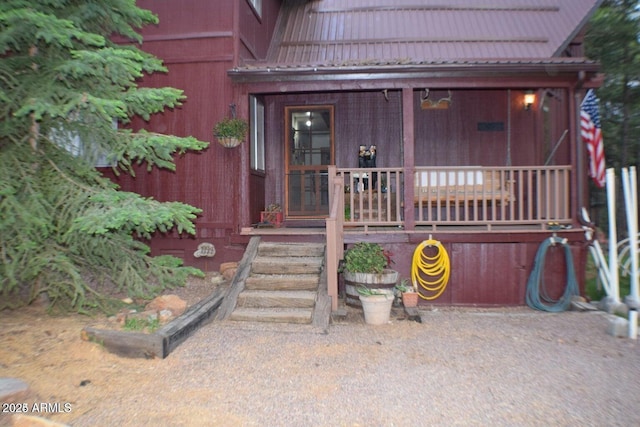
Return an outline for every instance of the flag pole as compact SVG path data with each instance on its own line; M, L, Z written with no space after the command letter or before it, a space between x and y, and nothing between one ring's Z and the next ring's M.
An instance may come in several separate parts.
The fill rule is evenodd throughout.
M575 108L583 103L579 101L579 92L574 90L574 138L572 139L576 145L575 150L577 158L576 159L576 170L574 175L576 179L577 198L578 202L576 207L580 210L585 206L584 201L584 188L583 188L585 180L584 155L584 151L580 127L581 119L580 108Z

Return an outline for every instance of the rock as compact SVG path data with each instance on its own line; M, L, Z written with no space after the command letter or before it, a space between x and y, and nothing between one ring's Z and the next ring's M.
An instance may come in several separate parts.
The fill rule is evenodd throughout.
M636 311L640 310L640 301L639 301L630 295L627 295L624 299L624 301L627 306L630 310L636 310Z
M16 403L25 398L29 391L29 387L27 383L19 379L15 378L4 377L0 377L0 402L7 403Z
M109 317L108 316L108 321L112 323L116 323L122 325L126 322L129 312L127 311L121 311Z
M133 304L133 299L128 297L127 298L123 298L122 301L123 303L128 304Z
M238 265L238 263L236 262L224 262L226 263L221 263L219 271L220 271L220 273L224 275L224 273L226 270L233 269L237 269Z
M614 305L613 310L613 314L624 317L628 317L629 311L629 309L627 305L623 303L618 303Z
M224 282L225 280L224 278L220 273L216 272L212 274L211 281L212 284L220 284Z
M158 313L158 318L161 324L162 323L166 323L172 319L173 318L174 318L173 314L170 310L164 309L166 310L160 310Z
M179 316L186 310L187 304L186 302L176 295L171 294L169 295L163 295L156 298L149 303L145 308L145 310L153 310L157 312L164 310L170 310L175 317Z
M222 274L224 279L226 280L230 280L234 277L235 273L236 275L237 267L235 268L229 268L225 270Z
M598 302L597 306L599 310L606 312L610 314L613 313L613 310L616 304L615 300L611 297L607 296Z
M628 320L615 316L610 318L607 328L607 334L611 335L615 337L626 337L628 334Z
M126 316L126 319L131 319L149 320L149 321L158 319L159 317L159 311L166 311L164 310L156 310L152 309L150 310L146 310L142 312L131 313ZM126 323L126 320L125 321L122 323ZM172 311L168 310L166 310L170 312Z
M238 263L236 262L225 262L220 265L220 271L222 275L225 280L229 280L234 276L236 272L238 267Z

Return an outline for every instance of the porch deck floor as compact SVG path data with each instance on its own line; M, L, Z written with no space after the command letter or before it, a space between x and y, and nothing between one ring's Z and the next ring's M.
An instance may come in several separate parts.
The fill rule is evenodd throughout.
M344 235L357 234L399 234L403 235L432 233L436 232L441 233L452 233L456 234L467 233L521 233L552 232L554 231L540 225L480 225L476 226L433 225L429 226L416 226L414 230L406 230L399 226L344 226ZM296 227L260 228L246 227L242 229L240 235L257 236L263 235L267 236L306 235L326 235L326 228L319 226L317 227ZM583 231L578 229L564 229L560 231L564 231Z

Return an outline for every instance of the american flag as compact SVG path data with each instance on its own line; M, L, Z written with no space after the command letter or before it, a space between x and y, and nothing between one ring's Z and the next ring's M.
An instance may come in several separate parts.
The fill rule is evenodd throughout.
M582 140L586 145L590 160L589 165L589 175L594 181L597 186L601 188L605 185L605 158L598 103L598 99L595 95L594 91L590 89L583 101L580 113L580 123Z

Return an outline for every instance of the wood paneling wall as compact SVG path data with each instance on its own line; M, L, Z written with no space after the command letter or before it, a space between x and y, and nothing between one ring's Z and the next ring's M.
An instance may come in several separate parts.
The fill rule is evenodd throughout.
M422 302L422 304L467 305L489 306L494 305L524 305L528 280L533 268L536 255L540 245L540 240L524 241L490 241L484 236L468 236L468 242L450 242L445 235L438 234L432 237L442 242L450 258L450 279L443 294L435 300ZM545 260L544 281L550 297L557 299L563 294L566 284L566 263L563 247L549 247ZM420 241L409 243L399 243L383 244L383 247L391 252L394 263L391 267L398 271L401 278L411 278L411 262L413 254ZM573 242L571 247L578 283L584 292L584 268L581 267L586 259L587 250L581 242Z
M415 118L416 128L415 161L417 165L430 166L520 166L541 164L543 154L538 143L541 135L536 123L538 112L533 110L525 111L522 102L522 91L492 90L458 90L452 91L452 101L449 108L440 110L420 108L420 99L424 92L416 92ZM430 91L429 99L434 101L450 96L446 90Z

